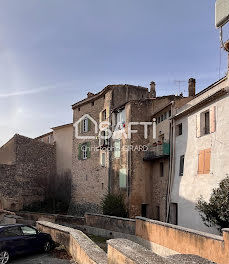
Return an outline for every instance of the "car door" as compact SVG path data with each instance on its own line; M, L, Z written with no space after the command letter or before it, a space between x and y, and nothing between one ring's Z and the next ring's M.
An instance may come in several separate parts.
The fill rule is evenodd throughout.
M24 238L23 238L26 244L27 248L27 252L32 252L36 251L40 249L40 245L38 235L38 233L36 229L32 227L28 226L21 226L21 230Z
M25 253L26 251L26 245L24 239L23 239L24 237L20 228L21 227L6 227L8 228L4 228L4 230L0 233L1 239L1 250L8 250L12 255L16 255Z

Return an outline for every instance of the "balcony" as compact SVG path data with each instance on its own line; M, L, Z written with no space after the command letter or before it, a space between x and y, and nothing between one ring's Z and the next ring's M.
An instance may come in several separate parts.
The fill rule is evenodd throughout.
M149 146L149 150L144 153L143 161L151 161L162 158L168 158L170 155L170 144L165 142L164 142L161 144Z

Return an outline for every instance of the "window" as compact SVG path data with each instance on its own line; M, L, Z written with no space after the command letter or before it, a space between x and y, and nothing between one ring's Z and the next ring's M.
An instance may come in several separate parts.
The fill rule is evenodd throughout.
M126 119L125 109L121 110L117 113L116 118L116 124L119 124L119 129L123 129L121 128L125 127Z
M126 169L124 168L125 169L120 169L119 172L119 187L122 188L126 188L127 186L127 184L126 175L127 177L126 173Z
M104 153L101 153L101 163L102 167L105 167L106 163L106 153L102 152Z
M199 152L198 163L198 174L209 174L210 172L211 155L211 149L205 149L207 150L202 150Z
M87 147L88 146L84 145L82 147L82 157L83 159L87 159Z
M108 118L107 117L106 109L102 111L102 121L104 121Z
M209 109L208 110L196 115L196 137L199 137L213 133L216 131L216 107L214 106Z
M101 133L100 146L109 146L109 134L107 128L106 130L102 130Z
M90 142L85 142L87 143L79 144L78 147L78 159L81 160L85 160L89 158L90 158L90 152L91 154L90 147Z
M171 110L169 110L169 117L171 117Z
M146 204L142 204L141 207L141 216L143 217L147 217L147 211L148 207L147 209L148 205Z
M83 125L83 132L88 132L88 118L86 118L81 122L83 122L82 127Z
M13 228L8 228L4 230L0 233L0 237L12 237L21 236L23 235L21 229L18 227L11 227Z
M182 135L183 132L182 123L181 123L177 125L177 129L176 134L178 136Z
M165 112L164 115L164 120L168 119L167 118L167 112Z
M80 108L78 108L78 111L80 111Z
M204 134L209 134L210 132L210 115L209 111L208 111L204 113Z
M181 156L180 157L180 163L179 176L183 176L184 170L184 155L183 155Z
M120 158L121 151L120 146L121 145L120 140L115 140L114 143L114 157L116 158Z
M90 104L93 106L94 106L94 101Z
M161 123L164 119L164 115L161 115Z
M164 175L164 163L162 162L160 162L160 177L163 177Z
M26 235L36 235L37 233L36 229L32 228L28 226L22 226L21 229L23 234Z
M160 117L160 115L157 119L157 123L159 124L161 122Z

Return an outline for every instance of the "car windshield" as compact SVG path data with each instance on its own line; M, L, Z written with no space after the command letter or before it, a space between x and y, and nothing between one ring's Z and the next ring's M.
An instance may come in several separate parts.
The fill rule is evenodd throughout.
M33 228L28 226L22 226L21 229L24 235L36 235L37 233L36 229Z

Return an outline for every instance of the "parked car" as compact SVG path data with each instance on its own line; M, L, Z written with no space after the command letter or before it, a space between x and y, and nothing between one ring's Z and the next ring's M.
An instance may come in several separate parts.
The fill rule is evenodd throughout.
M49 234L39 232L38 230L31 226L19 224L15 224L13 225L0 225L0 264L4 264L8 263L10 258L14 256L19 255L36 252L42 251L44 252L48 252L55 247L55 243Z

